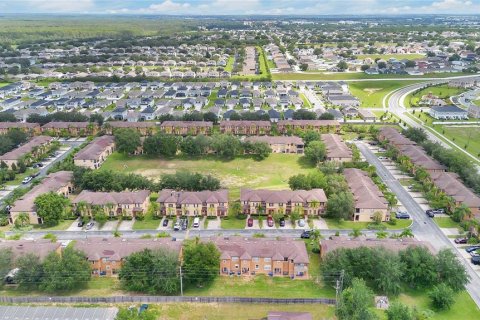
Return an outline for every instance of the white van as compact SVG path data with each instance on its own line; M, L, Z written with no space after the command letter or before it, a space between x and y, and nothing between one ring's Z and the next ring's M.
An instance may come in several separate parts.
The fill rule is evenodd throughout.
M200 221L199 217L195 217L193 222L193 226L194 228L198 228L199 227L199 223Z

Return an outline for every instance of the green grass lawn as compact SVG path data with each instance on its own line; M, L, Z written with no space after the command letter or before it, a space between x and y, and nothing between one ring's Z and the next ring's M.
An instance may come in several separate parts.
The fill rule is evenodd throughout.
M449 217L435 217L434 220L440 228L457 228L461 225L457 222L456 222Z
M224 70L228 72L232 72L233 68L233 67L235 60L234 56L230 56L228 59L227 64Z
M430 92L434 95L442 99L446 99L452 96L454 96L466 91L466 90L462 88L458 88L450 87L446 84L445 85L435 86L431 86L423 89L415 93L410 93L405 99L405 106L408 107L417 106L422 97L423 96L429 94Z
M154 230L158 228L161 220L159 219L153 219L153 217L151 214L147 213L144 218L144 219L140 221L136 219L133 225L133 230Z
M267 59L268 66L271 70L272 69L276 68L276 65L274 61L272 60L274 59L269 60L271 59Z
M303 93L300 93L299 95L303 102L304 106L304 107L311 108L311 106L310 102L307 98Z
M312 315L313 319L331 320L335 319L335 310L333 306L322 305L318 304L309 304L281 305L259 304L208 303L164 303L160 304L149 304L149 310L159 317L155 319L170 320L174 320L178 319L185 320L223 320L227 318L231 320L265 319L269 311L304 312L308 312ZM124 306L129 308L129 305Z
M253 278L245 278L234 276L219 276L211 285L201 288L190 288L185 291L185 295L190 296L225 296L248 297L294 298L317 298L321 297L330 298L335 297L335 293L334 288L329 286L318 284L311 280L292 280L288 278L280 277L270 277L258 275Z
M328 218L324 218L327 224L329 229L367 229L368 225L372 223L366 222L344 221L339 221ZM397 219L396 225L391 225L387 223L383 222L381 223L388 229L393 230L402 229L406 228L410 226L413 220L407 219Z
M356 55L357 59L362 59L370 58L374 60L378 58L380 59L387 60L391 58L394 58L398 60L407 59L411 60L416 59L424 58L426 56L423 54L364 54L360 55Z
M478 100L474 100L472 101L475 105L480 106L480 99L476 99Z
M7 181L3 184L9 186L19 185L21 184L23 179L39 171L38 169L28 168L27 169L24 173L18 174L15 175L15 179L10 181Z
M480 126L477 125L476 127L463 127L441 126L435 126L436 131L442 134L454 142L462 148L466 147L466 151L478 158L480 154ZM436 127L442 127L440 128Z
M378 81L374 81L350 82L349 86L351 93L359 99L361 103L361 107L370 108L379 108L383 107L382 101L386 94L392 91L397 89L421 81L392 81L394 80L382 82Z
M173 173L179 170L186 170L206 174L210 174L220 179L222 186L229 189L230 193L230 199L238 199L240 194L240 188L257 188L280 189L288 189L288 180L290 176L302 173L308 173L315 170L310 164L304 163L301 156L290 154L271 154L266 160L258 161L248 157L239 157L229 161L224 161L214 156L206 157L199 159L185 158L179 157L172 159L168 159L150 158L146 156L126 156L118 153L114 153L105 161L100 170L110 169L119 172L134 172L156 180L160 178L161 174L168 173Z
M439 73L422 75L418 76L412 75L378 74L380 75L368 75L362 72L353 72L351 73L278 73L272 74L272 79L275 80L344 80L367 79L400 79L398 78L407 79L437 78L446 78L454 76L471 75L470 73Z
M0 87L3 87L11 83L5 82L0 82Z
M45 225L32 225L34 230L49 231L61 230L65 230L72 225L75 221L73 220L62 220L64 221L60 221L56 226L49 227Z
M266 61L267 61L264 50L259 46L256 47L256 48L259 55L259 62L260 76L265 76L268 74L269 66L268 66Z
M216 99L217 101L218 95L218 90L212 90L212 91L209 97L208 96L209 101L207 105L206 104L206 108L210 108L214 106L215 102Z
M221 228L224 229L244 229L246 225L246 219L238 219L234 217L227 219L221 219Z

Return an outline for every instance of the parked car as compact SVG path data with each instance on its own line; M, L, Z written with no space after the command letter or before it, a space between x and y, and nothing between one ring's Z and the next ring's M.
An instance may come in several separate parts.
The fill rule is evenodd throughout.
M174 231L179 231L181 228L180 222L178 220L174 225Z
M167 227L169 222L169 221L166 217L163 221L162 225L163 227Z
M188 220L187 218L183 218L182 220L181 218L181 229L183 230L187 230L188 226Z
M32 179L40 175L40 172L37 172L31 175Z
M267 219L267 223L268 227L273 227L274 225L274 221L272 217L270 215Z
M453 241L457 244L467 244L468 240L468 238L464 237L459 237L461 238L457 238Z
M298 226L300 227L304 227L305 225L305 220L303 219L299 219L298 222Z
M249 227L253 227L253 218L248 218L247 222L247 226Z
M84 221L81 219L80 219L77 225L77 227L83 227L84 225Z
M435 212L432 210L427 210L426 213L428 217L433 218L435 217Z
M285 227L285 218L281 217L283 218L280 218L279 223L280 227Z
M472 264L476 265L480 265L480 256L472 256L471 259Z
M309 239L310 237L310 231L306 230L302 232L301 237L303 239Z
M193 227L195 228L199 228L200 221L199 217L195 217L193 223Z
M410 219L410 215L405 211L397 211L395 215L396 218L399 219Z
M41 163L36 163L31 167L34 168L38 168L43 167L43 164Z
M479 249L480 249L480 246L476 245L478 246L472 246L468 247L464 250L466 250L466 252L470 253L474 252Z
M32 177L30 176L25 177L22 181L22 184L28 184L32 179Z
M86 225L85 229L88 230L92 229L94 227L95 223L92 221L91 221Z

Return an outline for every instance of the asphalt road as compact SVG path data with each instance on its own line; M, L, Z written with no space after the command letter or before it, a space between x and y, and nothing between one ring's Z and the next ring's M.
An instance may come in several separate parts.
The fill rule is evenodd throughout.
M458 257L460 261L464 264L471 279L467 286L467 290L479 308L480 306L480 277L465 259L460 252L444 234L433 220L426 215L424 211L420 206L394 177L386 167L381 162L377 157L367 146L364 142L356 142L356 145L369 163L375 166L378 174L391 191L395 193L398 199L407 210L414 221L411 228L416 238L420 240L429 242L436 250L446 248L450 248Z

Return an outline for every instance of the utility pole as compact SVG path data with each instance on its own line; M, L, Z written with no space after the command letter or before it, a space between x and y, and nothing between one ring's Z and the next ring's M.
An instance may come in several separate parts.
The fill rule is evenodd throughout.
M183 276L182 271L182 267L180 264L180 282L181 296L183 296Z

